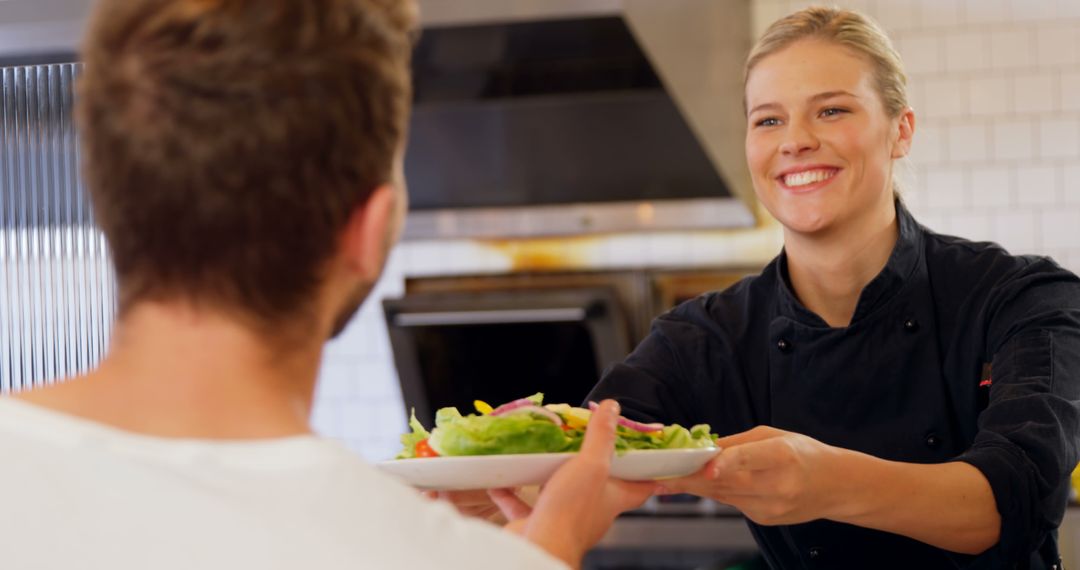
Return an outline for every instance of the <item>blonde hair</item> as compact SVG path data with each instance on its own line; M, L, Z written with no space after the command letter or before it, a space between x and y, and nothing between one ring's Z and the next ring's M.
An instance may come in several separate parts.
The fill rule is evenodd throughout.
M907 80L902 61L885 32L870 18L854 11L836 8L810 7L791 14L772 23L750 52L745 66L744 85L754 67L763 59L788 47L798 41L806 39L818 39L846 47L867 58L873 67L875 79L875 86L889 118L896 118L908 107L907 90Z

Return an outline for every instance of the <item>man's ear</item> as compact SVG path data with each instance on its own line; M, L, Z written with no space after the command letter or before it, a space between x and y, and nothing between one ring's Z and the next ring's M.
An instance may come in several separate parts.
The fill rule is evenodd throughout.
M353 210L349 217L341 235L340 246L346 268L357 273L362 279L373 282L378 279L385 261L384 257L387 253L389 233L395 223L397 195L392 184L384 184L374 190L365 203Z
M891 158L895 159L904 157L909 154L915 129L915 117L914 110L909 106L899 117L898 131L895 139Z

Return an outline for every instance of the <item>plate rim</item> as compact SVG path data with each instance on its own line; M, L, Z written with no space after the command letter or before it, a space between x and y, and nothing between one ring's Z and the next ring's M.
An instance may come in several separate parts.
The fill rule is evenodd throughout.
M493 454L445 456L415 458L388 459L376 463L376 465L396 465L402 462L409 462L437 460L449 461L454 460L470 460L499 458L503 459L544 457L550 458L576 455L579 452L543 452L539 453ZM662 452L670 454L697 453L708 451L715 454L720 452L723 448L719 446L709 446L711 447L663 449L639 449L629 450L622 454L613 454L613 460L636 454Z

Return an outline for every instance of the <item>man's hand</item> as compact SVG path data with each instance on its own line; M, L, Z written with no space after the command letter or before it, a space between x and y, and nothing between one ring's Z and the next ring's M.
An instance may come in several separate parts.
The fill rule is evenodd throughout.
M634 483L609 478L611 462L614 451L615 431L619 408L614 400L605 400L590 418L581 451L561 467L542 489L535 507L531 507L509 490L493 490L489 494L511 521L508 527L574 567L579 567L584 554L604 536L618 514L639 506L653 494L656 488L656 483Z
M723 451L694 475L662 482L663 492L689 493L710 498L736 507L752 520L763 525L793 524L835 516L834 507L838 495L833 488L841 479L834 470L835 460L842 451L806 436L765 426L760 426L746 432L719 439L717 443Z

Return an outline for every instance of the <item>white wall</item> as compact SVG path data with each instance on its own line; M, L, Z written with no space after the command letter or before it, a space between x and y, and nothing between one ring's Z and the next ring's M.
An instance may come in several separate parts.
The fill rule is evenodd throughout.
M917 179L905 198L917 217L936 231L1000 243L1015 253L1049 254L1074 271L1080 272L1080 0L842 0L836 4L861 10L878 19L896 41L909 71L911 98L918 117L913 160ZM375 295L341 338L329 346L321 379L314 422L321 433L342 439L370 460L392 457L405 419L378 301L382 296L402 294L404 275L501 270L507 259L481 246L467 243L415 243L399 246ZM656 236L624 236L592 242L583 262L609 266L664 263L709 264L766 259L779 249L775 227L744 234L668 234ZM754 11L758 34L775 18L810 3L784 0L755 0Z

